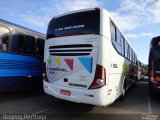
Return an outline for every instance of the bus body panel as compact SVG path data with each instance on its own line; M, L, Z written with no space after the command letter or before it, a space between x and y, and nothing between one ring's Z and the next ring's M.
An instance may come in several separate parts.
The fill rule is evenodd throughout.
M29 56L13 54L9 53L0 52L0 77L11 76L27 76L25 77L40 76L38 75L42 74L42 62L38 59L33 56ZM5 59L4 57L5 55Z
M47 70L51 69L47 62L49 57L49 49L48 48L53 45L55 46L59 45L63 45L63 39L65 39L65 45L70 45L79 43L84 44L92 44L93 48L92 53L88 56L78 56L83 58L92 56L93 60L93 64L92 69L93 67L92 73L89 73L86 69L80 62L77 58L77 56L67 57L68 56L55 56L63 59L59 62L61 62L62 66L68 68L67 71L71 72L71 74L66 74L65 77L61 75L57 75L62 79L59 79L53 76L51 78L48 71L47 75L49 83L44 81L44 89L46 93L54 96L58 98L67 100L77 102L92 104L101 106L105 106L110 104L114 102L114 100L110 101L107 101L108 91L107 87L108 83L109 73L110 62L109 64L110 58L110 41L103 36L97 35L83 35L81 36L73 36L65 38L59 38L56 41L56 38L48 40L45 43L45 49L48 49L48 50L45 50L46 54L45 58ZM106 70L106 85L103 87L96 90L97 89L89 90L88 88L91 84L93 81L95 74L96 64L103 64L103 66ZM72 71L69 71L70 69L67 65L64 60L64 58L68 58L69 59L74 58L75 64L74 66L78 68L75 73L72 73ZM87 88L73 86L69 86L69 82L64 82L64 78L69 78L68 81L70 81L74 83L83 85L87 85ZM72 97L60 94L60 90L67 90L71 91ZM54 65L57 67L54 57L50 57L53 67ZM54 81L55 78L58 81L52 82L52 80ZM94 96L93 98L88 95ZM58 64L59 68L61 68L60 64L59 66ZM50 73L53 74L51 71ZM105 55L102 54L107 54ZM79 66L76 65L78 64ZM75 98L73 97L76 96Z
M0 92L4 92L19 91L28 91L35 90L33 91L41 90L43 88L43 84L42 77L40 76L31 76L33 77L27 76L29 77L23 76L0 76L0 82L1 86L0 88Z
M42 73L42 62L38 59L34 57L22 55L12 54L8 53L0 52L0 83L2 86L0 87L0 91L3 92L10 91L27 90L32 90L41 89L42 87L42 77L40 76Z
M107 99L108 104L110 104L114 102L115 100L116 99L122 95L122 89L124 82L125 79L127 80L128 84L127 89L135 83L135 80L132 79L136 79L137 73L136 75L136 66L131 66L132 62L123 57L116 51L110 38L111 38L110 23L110 19L112 19L113 20L109 14L108 11L104 10L102 10L101 15L104 17L101 19L101 23L105 23L101 29L102 35L104 35L104 38L108 40L101 42L103 43L101 44L108 45L106 46L108 47L104 47L103 46L104 50L103 52L99 52L99 54L103 54L101 55L102 57L106 57L104 60L108 62L102 62L103 65L109 64L108 65L104 67L109 68L107 69L109 74L107 77L106 83L108 84L108 91L110 91L108 96ZM130 79L127 79L125 78L130 78L129 75L130 74L134 74L135 77ZM108 51L107 54L111 55L109 56L104 55L104 52L105 54L107 50ZM133 73L129 71L132 69L134 69L135 70ZM107 41L107 44L105 42Z
M101 106L106 106L108 104L107 101L107 94L106 90L107 90L107 86L105 86L99 89L88 90L84 90L82 91L81 89L77 89L69 87L66 87L50 84L48 82L44 81L43 84L45 93L51 95L52 95L57 98L66 100L79 103L83 103L96 105ZM67 90L71 92L71 94L69 95L60 94L60 90L63 90L61 89L66 90ZM104 94L102 93L106 93L106 94Z
M110 60L111 58L110 62L109 81L108 89L112 91L113 92L110 92L112 97L111 100L112 101L114 100L122 94L122 88L121 90L123 83L124 77L124 73L122 73L122 68L124 63L125 65L125 59L123 57L119 56L117 52L116 52L114 47L112 45L111 47L111 51ZM112 44L112 43L113 42L109 43Z
M110 50L111 48L110 62L109 75L108 90L110 90L111 95L110 95L111 97L107 99L111 99L108 101L113 101L117 98L122 94L122 90L124 79L127 73L125 72L129 71L126 69L128 69L128 65L126 60L121 56L119 55L113 46L114 45L111 45ZM112 40L111 42L110 40L110 44L112 44Z
M50 61L46 63L46 65L48 72L47 71L48 80L51 84L69 87L77 88L88 89L92 82L94 78L97 61L98 50L99 42L97 41L101 41L100 37L96 35L84 35L80 36L73 36L65 38L65 37L51 39L46 42L47 49L48 49L46 54L50 56L46 56L46 61ZM50 53L48 52L54 50L52 49L49 50L48 48L52 46L58 46L60 45L73 45L73 47L74 48L67 48L53 49L56 50L62 50L66 52L61 52L62 54L65 53L70 54L71 52L66 51L69 50L77 50L81 49L82 50L91 49L91 52L89 52L89 55L80 56L62 56L50 55L56 53L54 52L50 52ZM74 47L74 45L79 45L79 44L76 43L81 43L80 45L82 45L82 48L76 47ZM83 47L83 45L87 45L88 44L94 46L92 47ZM67 60L70 62L72 62L70 66L68 62L67 64ZM68 81L66 82L65 83L65 78ZM65 44L63 44L63 41L65 41ZM82 51L81 53L87 53ZM80 54L77 52L73 52L78 54ZM55 60L57 59L58 61ZM88 64L90 65L85 65ZM51 64L50 62L51 60Z

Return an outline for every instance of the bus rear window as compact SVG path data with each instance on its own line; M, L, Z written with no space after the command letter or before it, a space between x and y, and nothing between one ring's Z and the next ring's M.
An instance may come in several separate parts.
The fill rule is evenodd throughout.
M71 35L88 34L99 34L100 24L100 11L98 10L93 10L91 11L87 11L75 13L67 15L60 17L54 19L54 17L50 22L48 28L47 35L47 39L51 38L64 36Z

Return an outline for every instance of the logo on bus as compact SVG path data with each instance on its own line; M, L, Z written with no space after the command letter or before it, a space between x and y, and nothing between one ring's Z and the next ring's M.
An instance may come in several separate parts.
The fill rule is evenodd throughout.
M58 68L48 68L49 72L55 73L55 71L68 72L66 69L57 67Z
M118 65L113 63L112 65L111 63L111 67L114 68L118 68Z
M73 83L69 83L69 86L73 86L78 87L87 88L87 85L79 84Z

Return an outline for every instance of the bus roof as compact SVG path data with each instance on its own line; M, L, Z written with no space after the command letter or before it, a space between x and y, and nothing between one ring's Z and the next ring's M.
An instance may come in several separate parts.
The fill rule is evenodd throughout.
M76 10L65 13L62 14L57 16L53 17L53 19L56 18L67 15L75 13L87 11L94 10L97 8L87 8L89 9L84 9Z
M29 29L24 27L10 22L5 20L0 19L0 25L2 25L6 27L8 27L19 30L23 32L29 33L30 34L37 35L42 37L46 37L44 36L46 35L39 32Z

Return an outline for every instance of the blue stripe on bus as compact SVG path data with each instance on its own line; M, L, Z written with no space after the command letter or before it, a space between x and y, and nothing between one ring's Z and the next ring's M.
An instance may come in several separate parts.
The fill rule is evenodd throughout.
M0 76L42 76L42 63L39 59L34 56L17 55L17 54L4 53L0 52Z
M8 53L0 52L0 59L11 60L25 61L34 61L40 63L40 62L36 57L32 56L27 56L23 55L13 54Z
M31 76L29 75L34 76L41 76L42 74L42 70L35 70L37 71L33 70L23 70L9 69L0 69L0 76Z

